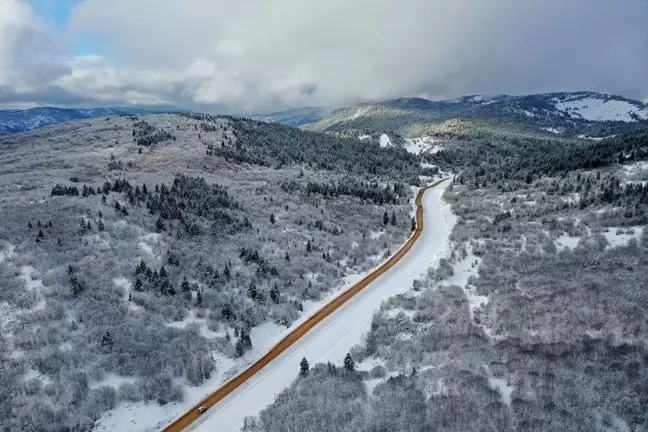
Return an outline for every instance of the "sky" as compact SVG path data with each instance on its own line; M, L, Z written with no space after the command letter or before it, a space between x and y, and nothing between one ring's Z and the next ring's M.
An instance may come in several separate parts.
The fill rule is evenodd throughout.
M0 108L20 108L36 106L96 107L101 106L168 106L208 112L258 113L305 106L337 107L398 97L415 96L433 99L450 99L469 94L524 94L557 91L591 90L648 101L648 0L193 0L0 0Z

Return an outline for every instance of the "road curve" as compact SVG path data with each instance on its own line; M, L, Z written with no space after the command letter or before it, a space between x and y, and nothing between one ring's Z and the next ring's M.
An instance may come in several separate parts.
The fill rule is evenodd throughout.
M203 406L209 409L235 391L304 336L314 327L334 312L400 261L413 247L423 232L424 218L422 200L425 191L438 185L448 179L442 179L420 190L415 200L417 225L415 231L405 244L381 266L348 289L318 311L302 324L277 343L270 351L245 370L198 403L188 411L164 429L164 432L179 432L192 425L201 415L198 411L198 407Z

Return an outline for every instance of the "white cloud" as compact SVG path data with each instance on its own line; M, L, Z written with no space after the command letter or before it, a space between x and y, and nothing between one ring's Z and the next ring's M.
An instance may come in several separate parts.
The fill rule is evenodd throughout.
M85 0L76 8L63 36L67 40L88 36L102 44L103 56L76 58L61 62L59 56L48 57L54 65L48 82L83 100L114 101L161 104L172 103L205 110L262 111L288 106L311 105L343 105L361 101L422 94L435 98L455 97L468 93L521 93L586 89L644 98L648 95L648 23L648 1L619 2L539 0L462 0L458 1L436 0L235 0ZM35 18L22 2L19 23L34 23ZM26 87L15 75L8 84Z

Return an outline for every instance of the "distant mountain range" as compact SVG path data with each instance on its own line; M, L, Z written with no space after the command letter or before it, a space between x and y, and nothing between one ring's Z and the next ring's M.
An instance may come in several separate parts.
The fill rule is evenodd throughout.
M295 127L316 122L320 120L330 113L332 111L322 107L304 107L302 108L292 109L265 114L257 114L244 116L252 119L291 126Z
M333 111L320 107L306 107L263 114L239 115L252 119L318 131L351 134L394 132L404 135L418 136L421 129L428 125L458 118L483 120L500 124L514 124L545 133L561 134L567 136L603 136L630 130L637 126L648 124L648 104L619 96L590 92L563 92L516 96L505 95L491 96L472 95L453 100L434 101L420 98L402 98L380 102L363 104ZM141 115L173 111L160 109L111 108L77 109L44 107L24 110L0 110L0 135L33 130L50 125L74 120L122 114Z
M144 109L113 107L105 108L83 109L60 108L54 107L39 107L22 110L0 110L0 135L35 130L47 126L74 120L116 115L122 114L127 115L141 115L168 112L168 110L162 109Z
M392 132L407 136L417 136L430 124L439 124L452 119L476 119L504 125L509 124L541 132L574 136L580 135L597 136L609 135L643 125L648 124L648 104L618 96L589 92L573 92L569 93L550 93L520 96L501 95L497 96L466 96L455 100L435 101L418 98L402 98L376 103L370 103L336 110L317 122L304 127L309 130L362 135L368 133Z

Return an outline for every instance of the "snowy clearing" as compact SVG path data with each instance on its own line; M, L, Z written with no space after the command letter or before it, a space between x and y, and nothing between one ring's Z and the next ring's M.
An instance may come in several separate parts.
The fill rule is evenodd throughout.
M443 145L437 144L440 140L434 138L430 136L426 136L424 137L414 138L410 139L406 139L404 147L407 151L414 154L429 153L434 154L443 149Z
M648 108L645 107L641 108L626 101L614 100L604 100L596 98L584 98L579 100L561 101L555 104L555 108L573 117L593 121L614 121L633 122L638 120L632 116L644 120L648 119Z
M448 250L448 237L452 228L451 213L448 205L441 200L445 185L427 191L423 199L425 227L419 240L405 257L400 262L330 316L319 324L305 336L273 361L263 370L207 412L203 418L191 430L211 431L216 429L220 432L238 432L245 416L256 415L271 402L282 389L291 384L298 372L301 359L305 356L312 364L329 361L339 364L352 347L362 341L369 330L374 311L379 309L382 301L394 295L409 290L414 279L418 278Z
M383 133L380 137L380 147L384 147L393 146L393 145L388 135Z

